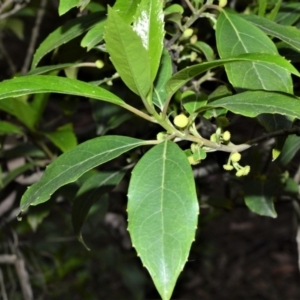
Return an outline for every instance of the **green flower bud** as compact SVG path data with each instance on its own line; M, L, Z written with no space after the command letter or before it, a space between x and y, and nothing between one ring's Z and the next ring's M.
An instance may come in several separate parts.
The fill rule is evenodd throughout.
M229 131L225 131L222 136L223 136L223 140L227 142L228 141L230 140L231 136L230 132Z
M104 67L104 62L101 60L97 60L95 63L97 68L101 69L102 68Z
M219 6L221 7L225 7L227 4L227 0L219 0Z
M188 124L188 120L189 121L187 117L183 114L181 114L177 115L174 119L174 123L177 127L181 128L185 128Z
M158 141L162 141L165 140L166 134L165 132L159 132L156 137L156 138Z
M210 141L215 142L216 144L217 140L217 136L215 133L210 136Z
M188 38L192 36L193 34L193 29L191 28L186 29L183 33L183 37L185 38Z
M241 157L241 154L237 152L235 152L231 154L230 157L230 158L232 162L236 162L240 161Z

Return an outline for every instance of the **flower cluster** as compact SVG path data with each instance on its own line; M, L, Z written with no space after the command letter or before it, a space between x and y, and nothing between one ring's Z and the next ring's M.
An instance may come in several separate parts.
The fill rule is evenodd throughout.
M239 162L241 158L241 154L238 152L233 152L229 157L228 161L226 165L223 165L223 168L228 171L230 171L234 169L237 171L236 174L237 177L245 176L249 174L250 170L250 166L248 165L244 166L244 167L239 164Z

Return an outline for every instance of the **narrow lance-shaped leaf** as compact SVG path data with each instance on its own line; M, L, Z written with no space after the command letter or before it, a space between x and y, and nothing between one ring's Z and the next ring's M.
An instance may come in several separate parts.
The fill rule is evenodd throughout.
M93 168L115 158L132 149L147 143L145 141L128 137L120 136L106 136L93 139L83 143L71 150L63 154L50 164L47 168L41 180L34 184L26 191L21 200L21 211L26 210L31 205L37 205L47 201L55 191L62 186L75 181L82 175Z
M60 1L59 2L59 14L60 16L64 14L70 10L71 9L77 6L80 0L62 0Z
M1 82L0 83L0 100L10 97L16 97L24 95L42 93L57 93L74 95L96 99L101 100L115 104L120 106L125 105L125 102L115 95L108 91L104 89L88 83L83 82L78 80L61 77L46 75L41 76L35 75L29 76L19 77Z
M216 36L218 52L221 58L227 58L246 53L266 53L275 55L278 54L275 44L271 40L265 33L255 26L238 15L228 13L224 11L218 17L216 28ZM246 63L238 63L227 65L225 67L228 78L231 84L239 91L247 89L256 90L260 89L267 90L280 91L289 93L293 93L291 76L289 72L275 65L271 66L268 64L253 62Z
M106 47L112 62L117 71L124 82L133 92L145 99L150 91L152 85L150 73L150 61L147 49L144 48L141 38L133 30L114 10L109 7L108 10L108 16L105 34Z
M286 60L282 57L278 55L265 54L255 53L249 54L244 54L229 58L198 64L184 69L178 72L172 76L166 85L166 89L168 93L168 98L172 97L173 94L181 87L190 80L199 75L213 68L228 64L239 62L245 62L243 63L251 62L259 64L268 64L269 68L273 68L277 67L277 66L294 74L300 76L299 72Z
M300 99L294 96L286 94L273 92L263 91L249 91L242 93L238 94L210 102L208 106L205 109L209 107L222 107L231 111L237 114L249 117L255 117L260 114L264 113L275 114L279 114L289 116L293 118L300 118Z
M133 245L152 278L157 289L164 300L170 299L172 293L177 279L187 260L191 245L195 235L199 210L193 174L191 167L184 152L173 142L167 141L154 147L145 154L137 164L133 170L128 193L128 214L129 230Z
M153 82L156 76L159 67L161 55L163 49L164 27L163 1L141 0L134 17L133 29L140 37L142 41L144 48L148 50L148 55L150 60L151 76L151 82Z
M86 31L102 19L104 18L104 13L94 13L76 19L68 22L54 31L41 43L39 47L36 51L34 55L31 67L32 69L36 67L39 62L46 54L64 44L80 35Z
M106 19L103 19L87 32L87 33L84 37L81 42L81 47L86 47L88 52L90 50L104 39L104 32L106 24Z
M160 63L160 65L156 79L155 78L153 93L152 99L154 104L162 110L167 97L166 84L172 75L172 62L171 57L167 49L164 49L163 52Z

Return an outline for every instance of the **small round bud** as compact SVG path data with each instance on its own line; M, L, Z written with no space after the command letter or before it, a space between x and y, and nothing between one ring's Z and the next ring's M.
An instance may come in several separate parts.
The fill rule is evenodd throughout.
M188 120L189 121L187 117L183 114L181 114L177 115L174 119L174 123L177 127L181 128L185 128L188 124Z
M223 168L228 171L229 171L233 170L233 166L229 165L223 165Z
M210 141L215 142L217 142L217 136L215 133L210 136Z
M193 34L193 29L191 28L187 28L183 33L183 37L186 38L188 38L192 36Z
M104 67L104 62L101 60L97 60L95 63L97 68L101 69L102 68Z
M197 35L193 35L190 39L190 43L193 44L195 44L197 41Z
M240 161L241 157L241 154L237 152L235 152L231 154L230 158L232 162L236 162Z
M227 142L228 141L230 140L231 136L230 132L229 131L225 131L223 134L223 140Z
M193 51L191 52L190 61L192 62L196 60L197 58L197 53Z
M158 141L162 141L165 140L166 134L165 132L159 132L156 137L156 138Z
M227 4L227 0L219 0L219 6L221 7L225 7Z

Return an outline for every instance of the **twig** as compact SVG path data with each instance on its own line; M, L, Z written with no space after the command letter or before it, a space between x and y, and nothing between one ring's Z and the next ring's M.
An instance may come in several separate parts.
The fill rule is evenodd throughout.
M283 129L269 133L263 135L254 139L250 140L247 142L246 143L250 145L256 144L263 141L274 137L281 136L285 136L293 134L300 135L300 127L296 126L291 127L293 128L287 129Z
M0 269L0 281L1 291L1 295L3 299L4 300L8 300L7 294L6 291L4 282L3 278L3 274L1 268Z
M15 265L16 270L20 283L23 296L25 300L31 300L33 299L33 295L32 290L29 279L28 273L25 267L25 263L24 260L19 258L19 259L16 260Z
M14 0L9 0L5 1L2 5L1 3L0 10L0 15L2 12L3 11L7 8L5 7L7 7L12 4L13 4Z
M0 20L2 20L9 17L17 12L23 8L28 4L26 3L22 3L24 4L16 4L13 9L9 11L6 13L0 15ZM3 8L2 9L3 11Z
M42 20L45 13L47 2L47 0L41 0L40 6L37 13L35 24L32 30L30 42L27 51L23 66L20 72L24 75L28 71L29 67L35 47L39 33Z

